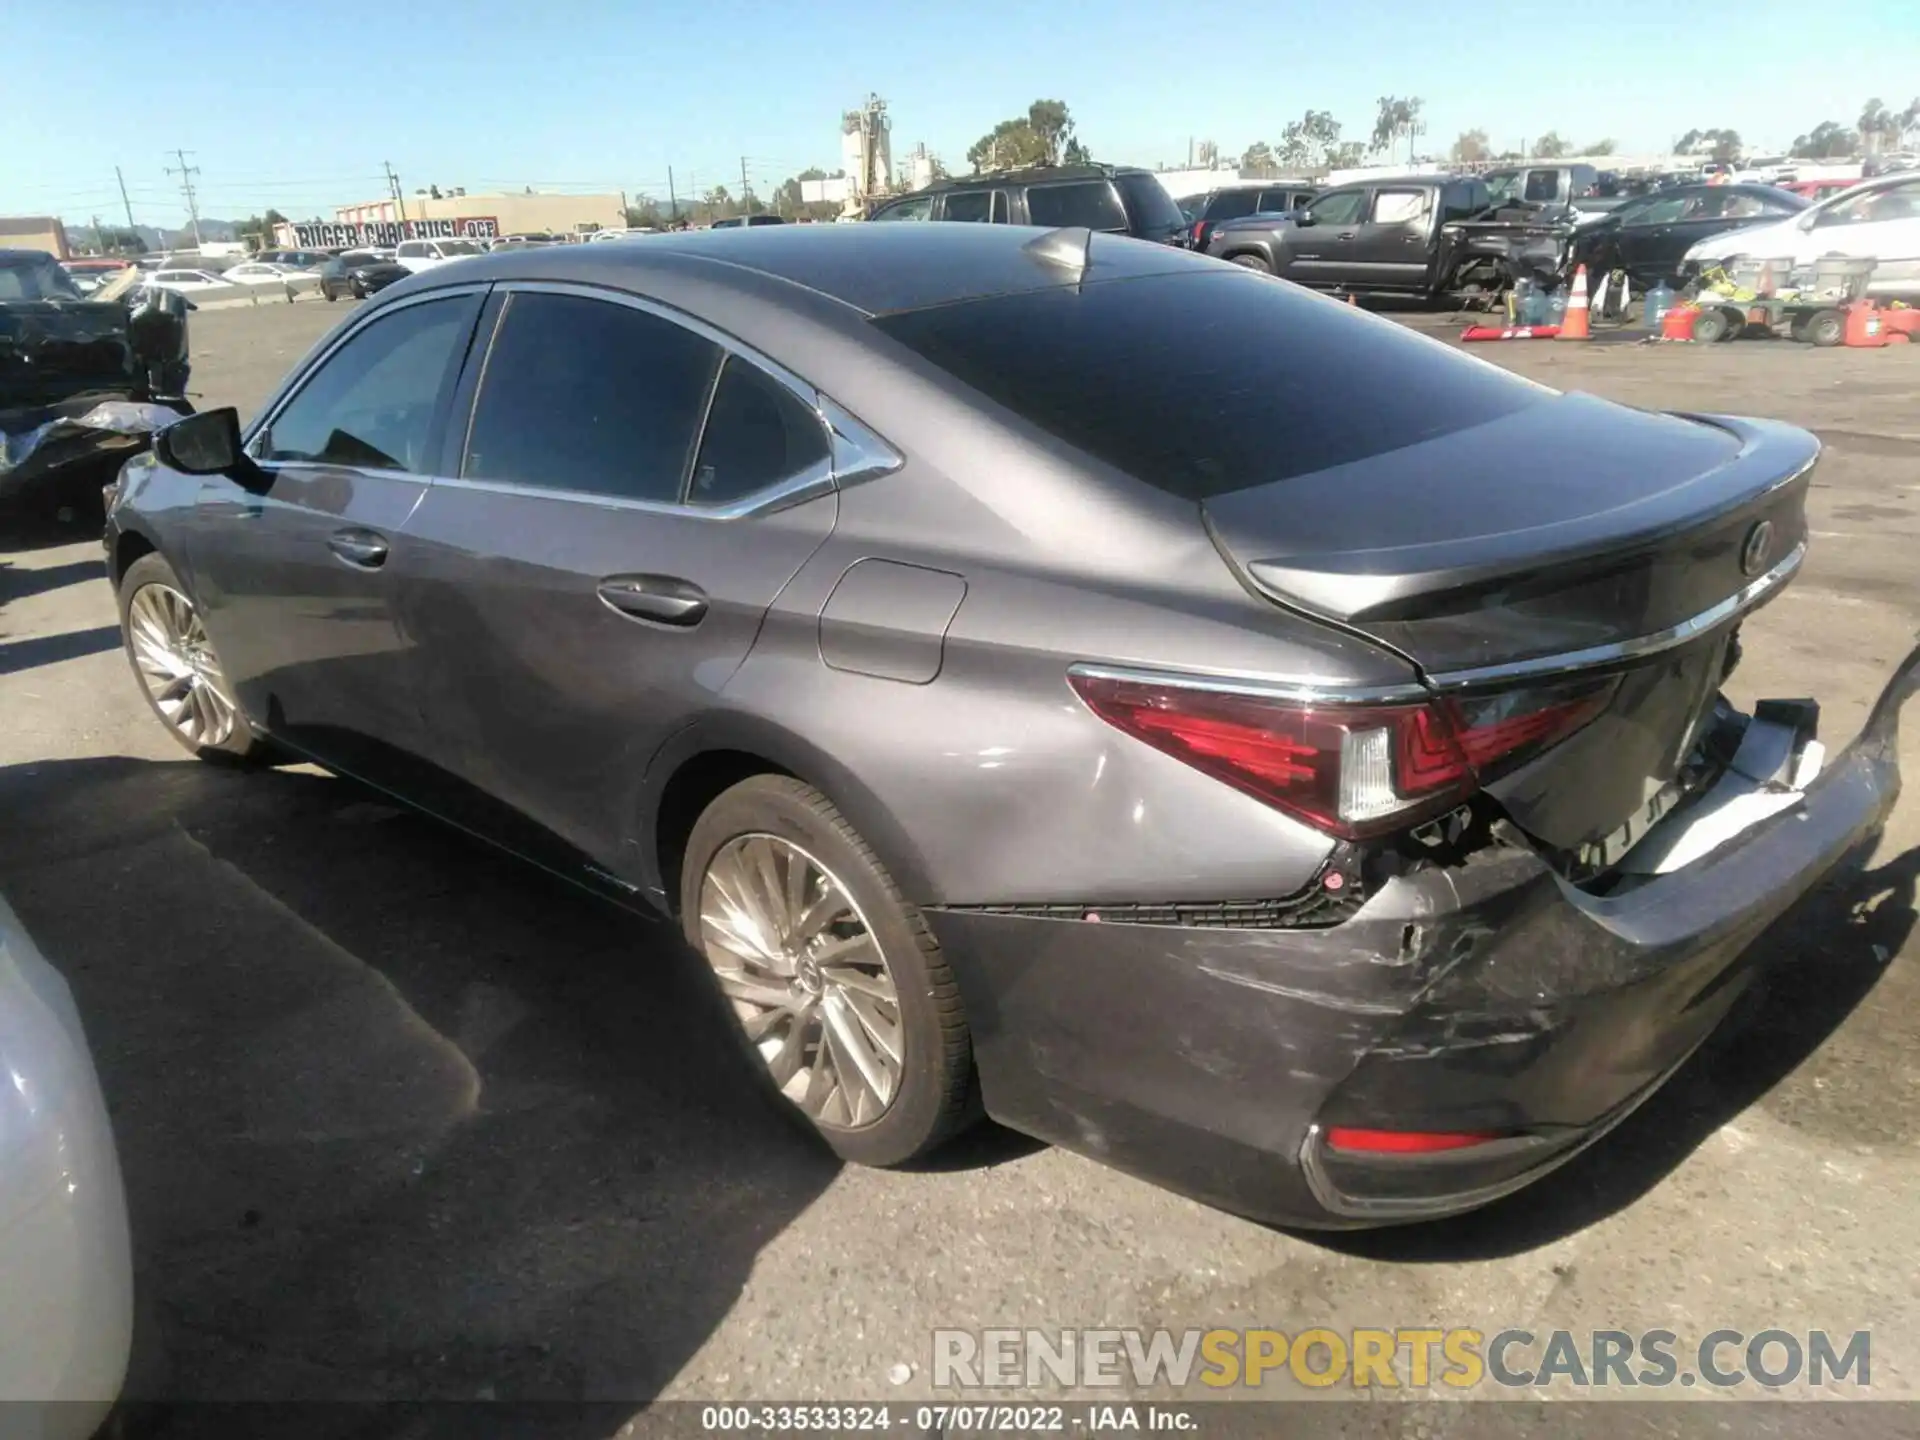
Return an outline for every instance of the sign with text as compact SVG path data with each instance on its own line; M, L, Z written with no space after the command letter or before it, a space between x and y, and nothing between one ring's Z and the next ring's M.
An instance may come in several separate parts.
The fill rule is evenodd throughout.
M499 234L496 217L476 216L443 219L361 222L297 222L276 226L276 239L279 244L304 248L327 249L395 245L406 239L494 238Z

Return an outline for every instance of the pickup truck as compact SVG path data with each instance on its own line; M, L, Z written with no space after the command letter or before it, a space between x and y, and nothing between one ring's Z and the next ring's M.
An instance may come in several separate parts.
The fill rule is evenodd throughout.
M139 303L85 299L52 254L33 250L0 250L0 498L14 497L28 487L95 470L83 462L110 456L125 458L146 445L146 431L70 425L106 402L155 403L183 414L192 412L184 397L189 371L184 298L149 287Z

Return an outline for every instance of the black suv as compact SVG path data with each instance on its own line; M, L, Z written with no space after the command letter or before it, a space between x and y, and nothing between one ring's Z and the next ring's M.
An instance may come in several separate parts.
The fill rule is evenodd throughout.
M1075 226L1175 245L1187 243L1188 221L1153 172L1131 167L1089 165L993 172L942 182L883 204L868 216L871 221L940 221L1023 224L1050 228Z
M1190 243L1192 248L1205 250L1211 230L1220 223L1257 214L1288 214L1298 210L1314 199L1322 187L1305 180L1272 179L1228 184L1211 191L1183 198L1179 203L1191 222Z

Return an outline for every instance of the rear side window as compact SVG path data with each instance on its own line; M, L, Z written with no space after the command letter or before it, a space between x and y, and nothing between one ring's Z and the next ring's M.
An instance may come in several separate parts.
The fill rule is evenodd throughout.
M1372 223L1384 225L1398 225L1415 224L1425 219L1429 209L1429 193L1421 189L1390 190L1384 189L1376 192L1372 215Z
M788 389L752 363L729 356L716 386L687 498L695 505L725 505L782 483L827 460L828 444L823 423Z
M1543 203L1555 200L1559 192L1559 173L1554 170L1532 170L1527 173L1523 195L1525 201Z
M917 196L889 205L873 214L872 220L877 222L894 221L924 221L932 219L933 196Z
M512 295L486 361L463 473L467 477L645 501L677 502L720 352L714 343L668 320L629 306L572 295L521 293Z
M1047 227L1079 226L1094 230L1123 231L1128 227L1126 214L1112 186L1103 180L1029 187L1026 194L1030 224Z
M1116 181L1140 228L1148 230L1175 230L1183 228L1187 222L1178 206L1162 184L1151 175L1129 172L1117 176Z
M1207 206L1207 218L1211 221L1221 221L1243 217L1256 213L1259 192L1248 190L1227 190L1216 193Z
M1322 470L1486 423L1537 402L1548 392L1388 322L1354 314L1346 307L1255 276L1188 273L1043 290L880 317L872 323L928 360L1047 433L1167 493L1198 500Z
M981 191L955 193L947 195L943 219L956 222L988 223L991 215L992 191Z

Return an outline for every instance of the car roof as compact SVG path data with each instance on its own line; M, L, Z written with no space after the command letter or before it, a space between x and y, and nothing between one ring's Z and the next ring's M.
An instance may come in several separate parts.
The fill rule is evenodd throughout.
M1027 184L1090 179L1106 179L1125 174L1153 174L1141 167L1119 165L1089 164L1074 166L1035 167L988 172L936 181L914 194L922 194L959 189L987 187L1009 184Z
M398 295L457 282L527 280L566 281L648 293L671 289L675 277L766 290L762 277L826 297L870 316L1078 283L1130 278L1219 264L1182 249L1106 235L1093 236L1087 272L1038 258L1024 248L1047 232L1033 227L899 223L844 225L776 225L673 233L641 245L561 246L499 252L451 263L417 278L432 285L404 282L384 293Z

